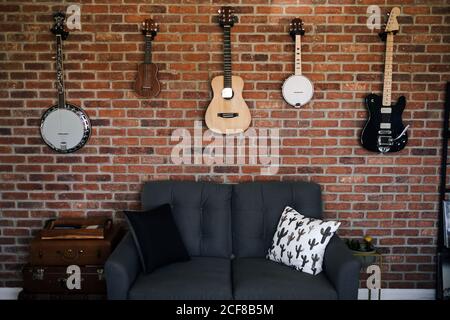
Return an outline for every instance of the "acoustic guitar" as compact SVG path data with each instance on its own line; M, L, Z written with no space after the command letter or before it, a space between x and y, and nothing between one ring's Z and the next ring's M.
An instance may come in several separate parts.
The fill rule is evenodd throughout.
M146 19L142 24L142 32L145 37L145 49L144 62L138 66L138 71L135 84L135 90L138 95L148 98L157 96L161 89L160 83L158 79L158 68L156 64L152 63L152 57L151 48L152 42L158 31L158 25L151 19Z
M210 130L216 133L225 134L234 134L244 132L250 126L251 120L251 115L248 107L242 96L244 84L242 77L232 76L231 51L231 28L237 20L232 7L222 7L219 11L219 20L220 24L223 28L224 60L224 72L223 76L215 76L211 82L211 86L213 91L213 98L207 109L205 117L206 124Z
M394 34L399 30L399 25L397 21L397 17L400 13L400 9L396 7L391 10L384 32L380 33L380 36L386 43L384 78L383 93L382 97L373 93L368 95L365 99L365 103L369 113L369 117L363 130L362 129L361 142L362 146L370 151L382 153L401 151L406 145L408 140L407 131L409 125L405 127L402 122L402 114L406 104L405 96L401 96L396 103L392 105L391 97L392 85L392 73L393 51Z
M301 36L303 36L305 32L303 28L303 23L301 19L295 17L290 24L290 34L295 42L295 74L286 79L282 87L282 94L285 101L292 106L298 108L308 103L312 98L314 90L311 81L306 77L302 75L301 44Z

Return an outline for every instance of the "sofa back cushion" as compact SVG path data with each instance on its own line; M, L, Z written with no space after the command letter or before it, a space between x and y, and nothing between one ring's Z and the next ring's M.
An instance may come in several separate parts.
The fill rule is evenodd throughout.
M321 190L318 184L310 182L254 182L233 185L232 206L232 220L233 252L236 257L265 257L268 249L271 245L272 239L281 215L285 207L289 206L295 209L306 217L317 218L322 218L322 207Z
M143 189L141 197L142 206L144 210L149 210L167 203L171 205L173 216L187 250L190 256L219 257L230 257L231 253L231 193L232 189L231 185L184 181L155 181L145 183Z

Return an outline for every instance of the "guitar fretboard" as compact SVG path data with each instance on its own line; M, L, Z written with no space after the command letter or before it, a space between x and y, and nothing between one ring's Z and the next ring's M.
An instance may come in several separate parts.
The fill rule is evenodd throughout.
M145 50L144 63L146 64L150 64L152 62L151 55L151 48L152 42L148 36L146 36L145 39Z
M391 101L392 81L392 73L393 51L393 40L394 36L393 33L387 33L386 44L385 66L384 73L383 97L383 106L391 106Z
M224 28L224 36L223 41L224 49L223 47L224 57L224 88L231 88L232 86L232 75L231 54L231 28L229 25L225 25Z
M65 105L65 96L64 79L63 62L62 43L63 43L61 35L56 35L56 85L58 93L58 106L60 107L64 107Z
M301 35L296 35L295 38L295 75L301 75L302 71L301 66L302 63L301 58Z

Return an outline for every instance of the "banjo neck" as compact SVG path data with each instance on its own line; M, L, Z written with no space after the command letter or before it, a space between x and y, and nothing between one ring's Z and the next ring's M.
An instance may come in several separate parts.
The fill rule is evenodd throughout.
M64 81L63 58L62 46L63 42L62 37L60 34L56 35L56 86L58 94L58 107L60 108L64 108L66 100L65 93Z
M295 75L297 76L302 74L302 70L301 63L302 65L301 54L301 36L302 35L298 34L296 35L295 36Z

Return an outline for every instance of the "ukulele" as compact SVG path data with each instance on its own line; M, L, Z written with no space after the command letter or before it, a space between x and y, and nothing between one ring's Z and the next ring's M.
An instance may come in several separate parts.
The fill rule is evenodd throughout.
M298 108L306 104L311 100L314 91L311 81L306 77L301 74L301 36L303 36L305 32L303 28L303 23L301 19L295 17L290 24L290 34L295 42L295 74L286 79L282 87L282 94L285 101L292 106Z
M392 76L393 47L394 39L394 35L399 29L399 25L397 21L397 17L400 13L400 9L395 6L388 15L388 21L384 28L384 32L380 33L380 37L386 42L385 65L384 74L383 95L382 97L373 93L368 95L365 99L365 103L369 113L369 117L363 130L362 129L361 142L363 147L370 151L382 153L401 151L406 145L408 140L407 131L409 125L405 127L402 122L402 114L406 104L405 96L401 96L394 105L391 104Z
M158 68L156 64L152 63L151 58L151 46L152 42L158 31L158 25L151 19L146 19L142 24L142 32L145 37L145 51L144 62L138 66L138 71L135 84L135 90L137 94L141 96L146 98L153 97L158 95L160 91L160 85L159 81L157 77L158 72Z
M224 46L224 75L214 77L211 82L211 86L213 91L213 97L207 109L205 117L206 124L210 130L216 133L223 134L232 134L244 132L250 126L251 120L251 115L248 107L242 96L244 84L242 77L232 76L231 53L231 47L230 32L232 27L238 18L234 14L234 9L230 7L222 7L219 11L219 21L223 29L224 36L223 40Z
M63 41L68 37L69 32L64 29L65 14L61 12L53 14L54 24L51 30L56 39L56 85L59 102L46 110L42 116L40 126L40 134L45 143L53 150L60 153L69 153L74 152L83 147L87 142L91 134L91 124L88 115L79 107L73 104L66 102L64 82L63 59Z

